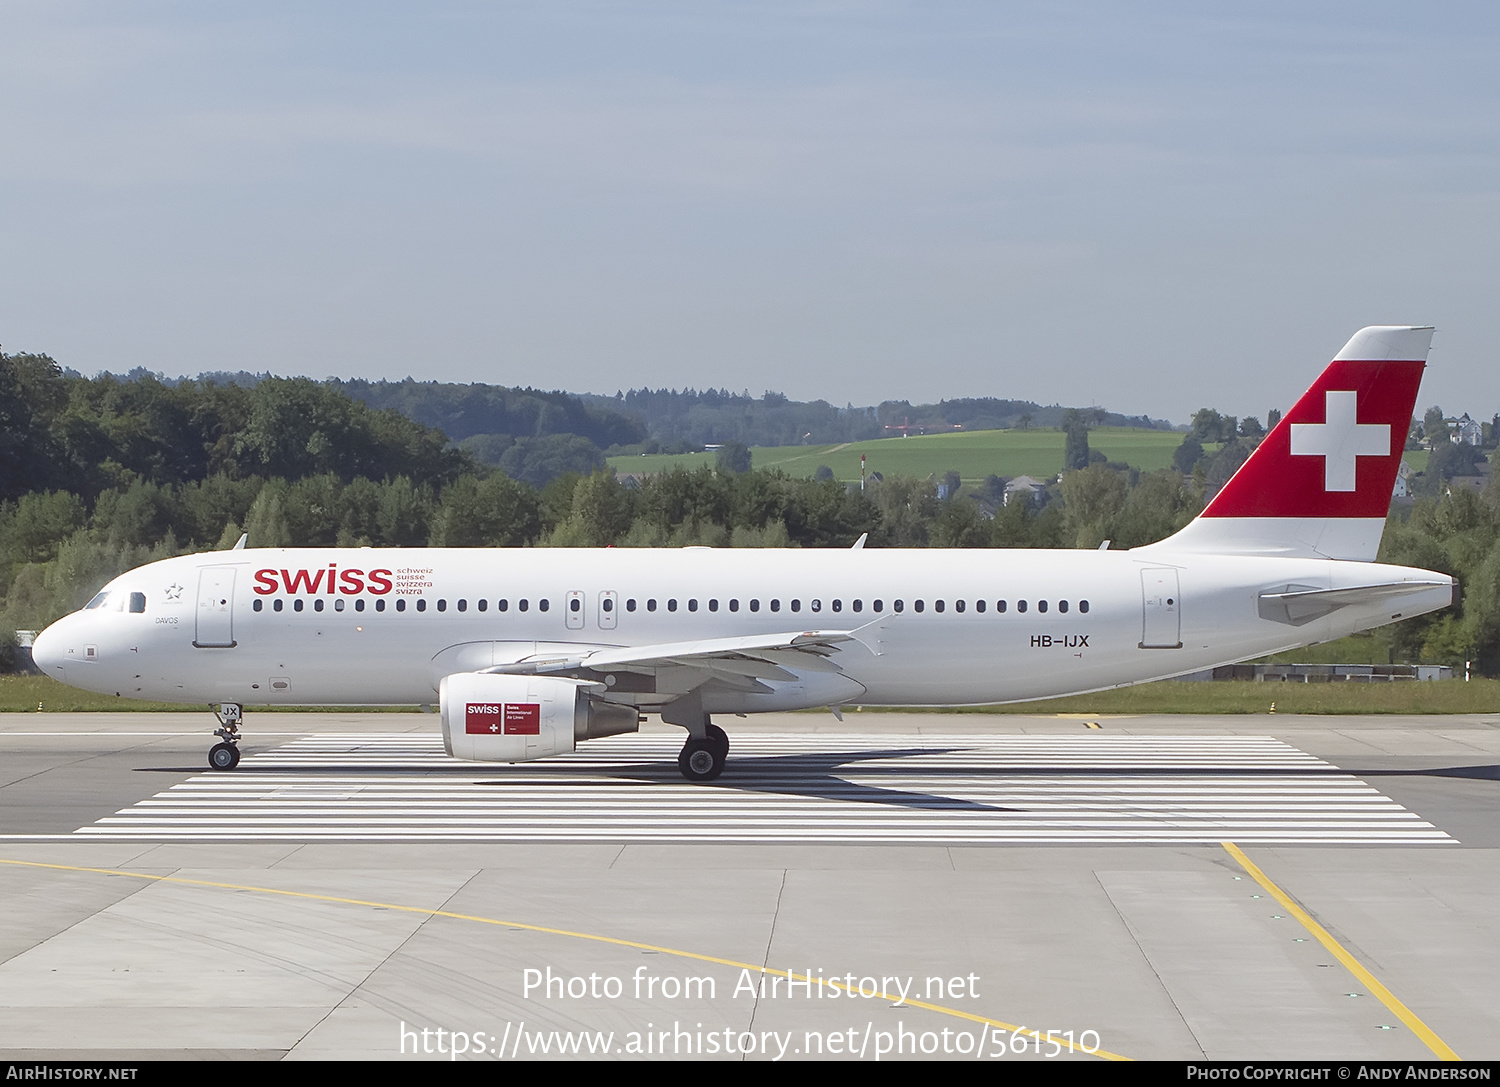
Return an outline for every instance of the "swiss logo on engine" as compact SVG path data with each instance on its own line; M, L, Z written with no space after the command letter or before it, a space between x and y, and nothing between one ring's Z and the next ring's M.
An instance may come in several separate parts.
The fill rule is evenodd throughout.
M502 725L503 715L502 703L468 703L466 707L465 734L500 734Z
M540 705L536 703L507 703L504 707L504 719L503 730L505 735L540 735Z

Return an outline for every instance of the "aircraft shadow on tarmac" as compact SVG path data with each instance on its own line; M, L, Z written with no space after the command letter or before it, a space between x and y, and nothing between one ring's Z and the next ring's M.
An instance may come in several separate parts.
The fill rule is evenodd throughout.
M965 748L900 748L767 756L745 755L732 759L723 777L697 788L793 796L941 811L1012 812L1021 810L931 793L853 782L839 776L839 770L868 761L961 753ZM315 766L257 765L250 758L228 776L241 779L259 774L324 776L333 771L354 778L364 775L461 778L489 787L537 784L537 779L564 779L577 776L582 768L559 761L502 767L505 773L477 781L473 764L386 768L362 765L340 768L334 759ZM612 766L590 765L583 771L592 777L656 784L683 784L675 759L630 762ZM859 773L950 780L958 771L970 776L1008 776L1011 772L988 768L975 772L907 765L902 767L862 767ZM210 772L201 767L137 767L136 773L195 774Z
M940 766L921 766L920 757L961 755L966 748L950 747L870 749L777 755L742 755L732 759L723 777L697 788L820 799L937 811L1014 812L1019 810L926 791L882 786L869 781L852 781L841 775L852 770L864 778L887 776L907 780L929 778L950 788L956 773L971 779L1021 779L1037 777L1115 778L1208 776L1224 778L1288 777L1449 777L1500 781L1500 765L1451 766L1434 768L1357 770L1330 766L1299 768L1254 768L1132 765L982 766L956 768L950 761ZM606 765L592 764L585 770L589 776L644 783L681 784L675 759ZM503 774L474 781L479 785L496 788L537 783L537 779L564 779L578 775L580 767L562 761L505 767ZM360 765L337 770L354 778L368 774L476 779L473 765L384 768ZM337 766L255 766L252 759L233 773L241 778L261 773L323 775ZM138 773L197 774L205 772L201 767L140 767ZM900 766L867 765L891 759L917 759Z

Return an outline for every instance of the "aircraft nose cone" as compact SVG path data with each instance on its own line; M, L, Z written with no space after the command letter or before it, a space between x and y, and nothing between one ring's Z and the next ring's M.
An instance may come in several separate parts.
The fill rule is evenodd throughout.
M36 666L46 674L54 678L61 678L66 657L66 650L63 636L58 630L58 624L54 624L35 636L32 647L32 657Z

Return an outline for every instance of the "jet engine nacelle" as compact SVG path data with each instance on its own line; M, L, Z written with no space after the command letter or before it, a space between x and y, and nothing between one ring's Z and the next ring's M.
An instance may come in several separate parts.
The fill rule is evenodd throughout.
M635 708L592 699L589 692L603 689L600 684L568 679L515 675L460 673L443 678L438 689L445 751L452 756L469 760L517 762L573 751L577 741L637 731L640 719Z

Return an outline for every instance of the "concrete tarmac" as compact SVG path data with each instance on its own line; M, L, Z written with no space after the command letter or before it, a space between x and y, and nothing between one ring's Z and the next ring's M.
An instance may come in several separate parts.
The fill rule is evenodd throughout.
M1500 1058L1500 717L1191 717L1073 718L972 714L776 715L724 722L736 744L784 736L958 737L1273 737L1352 776L1449 836L1426 845L1170 844L989 845L612 840L387 842L239 837L231 820L219 836L97 838L78 833L202 777L212 724L206 714L0 714L0 1050L7 1059L459 1059L686 1057L724 1059L1101 1059L1430 1060L1449 1051L1466 1060ZM246 763L308 736L433 736L434 715L252 713L246 722ZM557 804L590 785L558 779ZM646 782L638 795L649 804L664 790ZM523 768L476 767L481 778Z

